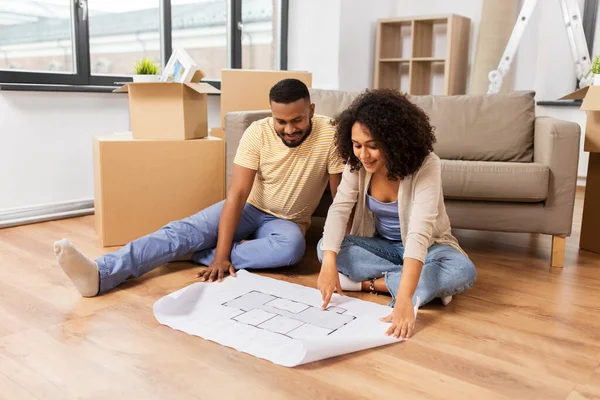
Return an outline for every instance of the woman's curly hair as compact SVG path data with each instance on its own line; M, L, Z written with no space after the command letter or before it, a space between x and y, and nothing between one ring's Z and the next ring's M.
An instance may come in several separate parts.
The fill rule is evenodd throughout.
M336 126L335 141L339 154L345 162L350 164L352 172L358 170L363 166L358 158L354 155L352 137L352 127L357 122L367 128L380 149L385 154L388 173L388 178L392 180L402 179L415 173L421 166L425 159L433 149L435 141L434 128L430 125L429 118L423 110L408 100L406 96L397 90L387 89L375 89L366 91L358 96L347 109L340 114L332 123Z

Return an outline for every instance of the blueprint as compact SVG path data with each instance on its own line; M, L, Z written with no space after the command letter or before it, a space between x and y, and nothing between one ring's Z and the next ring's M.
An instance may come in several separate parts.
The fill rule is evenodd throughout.
M310 362L402 341L384 334L390 324L379 321L393 310L386 306L335 294L327 310L321 310L321 295L318 290L291 283L264 277L242 270L237 272L237 277L229 277L219 283L198 282L162 298L154 304L154 315L158 322L170 327L270 361L280 365L291 367Z
M293 339L300 339L318 337L330 335L355 319L356 317L346 313L347 310L340 307L331 307L324 311L319 308L300 302L271 295L254 290L225 303L222 305L238 309L240 313L231 318L235 321L280 334Z

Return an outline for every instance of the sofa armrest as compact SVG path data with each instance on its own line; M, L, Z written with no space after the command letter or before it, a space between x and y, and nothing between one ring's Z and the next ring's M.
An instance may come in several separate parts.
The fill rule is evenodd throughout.
M226 148L226 191L228 191L233 168L233 163L238 146L242 136L246 129L255 121L271 116L271 110L261 110L259 111L229 112L224 117L225 146Z
M534 128L534 162L546 165L550 168L550 175L548 193L548 197L545 203L545 207L554 214L552 218L547 218L545 222L546 228L546 233L556 235L567 236L571 234L575 195L576 191L581 129L579 125L575 123L546 117L536 117Z

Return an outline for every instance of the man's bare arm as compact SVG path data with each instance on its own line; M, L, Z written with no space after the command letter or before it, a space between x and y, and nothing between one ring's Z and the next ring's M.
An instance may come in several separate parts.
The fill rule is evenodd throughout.
M232 179L227 197L222 210L219 222L218 235L215 257L212 263L207 270L202 273L202 280L207 280L211 282L216 278L222 280L227 272L235 275L234 266L231 265L230 256L233 244L233 238L239 222L241 214L253 185L257 171L234 164Z
M329 180L330 190L332 195L332 199L334 199L337 192L337 189L341 181L342 176L341 172L340 174L330 174L329 176Z

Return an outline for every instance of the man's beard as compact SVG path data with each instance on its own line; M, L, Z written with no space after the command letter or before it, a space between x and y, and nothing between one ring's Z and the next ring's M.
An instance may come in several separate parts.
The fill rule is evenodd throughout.
M294 148L300 146L308 137L311 134L312 130L312 121L310 121L309 129L308 130L300 140L296 143L290 143L286 142L284 138L285 136L276 131L277 134L280 138L284 145L290 148Z

